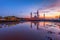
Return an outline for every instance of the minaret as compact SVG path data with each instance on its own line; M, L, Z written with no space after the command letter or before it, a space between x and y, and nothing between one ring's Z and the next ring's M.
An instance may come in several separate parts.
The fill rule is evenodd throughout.
M32 17L32 11L31 13L31 19Z
M45 19L45 13L44 15L44 21Z
M39 18L39 10L37 10L37 18Z

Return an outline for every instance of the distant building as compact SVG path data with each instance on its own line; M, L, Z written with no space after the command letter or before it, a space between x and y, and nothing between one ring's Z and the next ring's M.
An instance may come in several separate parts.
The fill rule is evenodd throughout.
M33 17L37 19L38 18L36 15Z
M8 16L3 18L6 19L8 21L14 21L19 20L17 17L13 16Z
M5 20L1 15L0 17L0 21L3 20Z
M39 18L39 12L38 9L36 13L33 14L35 14L34 17L32 15L33 15L31 11L31 18L33 17L34 18Z

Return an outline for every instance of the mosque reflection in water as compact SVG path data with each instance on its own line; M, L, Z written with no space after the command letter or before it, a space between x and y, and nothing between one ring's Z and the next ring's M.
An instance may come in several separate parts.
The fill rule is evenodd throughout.
M60 37L60 23L57 22L39 22L39 21L34 21L33 22L31 21L31 22L7 22L7 23L0 23L0 28L5 28L8 27L8 28L13 26L15 26L19 24L19 25L22 24L22 25L25 23L28 25L28 27L30 27L32 31L32 29L38 31L38 33L36 35L39 35L38 33L40 33L40 35L42 35L42 39L45 39L45 40L60 40L59 36ZM21 27L24 27L25 25ZM42 30L44 31L42 32ZM39 36L40 38L41 36ZM28 24L29 24L29 25ZM42 33L42 34L41 34ZM33 36L33 35L32 36Z
M46 40L60 40L59 38L60 36L60 23L56 22L58 23L54 22L39 22L33 21L35 22L31 22L31 28L33 28L32 24L34 23L34 25L35 25L37 30L41 29L40 28L40 27L44 27L47 31ZM53 31L52 29L54 28L59 29L57 31ZM49 31L49 28L53 28L51 29ZM59 35L59 37L56 36Z
M2 22L4 23L0 23L0 28L11 27L16 25L20 23L24 23L22 22Z
M43 27L48 28L53 27L60 28L60 23L56 22L43 22L33 21L35 22L31 22L31 28L32 28L33 23L36 27L38 31L39 27Z

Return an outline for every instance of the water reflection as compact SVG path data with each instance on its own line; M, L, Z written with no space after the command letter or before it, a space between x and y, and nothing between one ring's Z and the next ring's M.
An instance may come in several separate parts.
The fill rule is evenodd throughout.
M23 21L19 22L12 22L0 23L0 33L1 37L0 35L0 40L3 39L7 39L5 40L9 39L7 40L11 39L12 40L12 39L15 40L15 39L18 40L18 39L21 40L60 40L60 23L58 22L42 22L36 21L26 22ZM6 27L7 27L7 28L6 29ZM11 27L11 28L10 29L10 27ZM3 28L4 28L4 29L3 30ZM6 36L6 37L5 38L5 36Z
M38 29L39 26L39 22L36 21L32 22L31 23L31 29L32 27L33 22L34 24L37 28L38 30L39 28Z
M34 24L36 27L37 30L39 30L41 27L47 31L46 34L48 34L46 35L47 37L46 40L60 40L59 37L60 37L60 23L57 22L31 22L31 29L33 27L32 24ZM45 33L44 34L45 34ZM47 35L48 35L48 36Z
M33 24L37 27L37 31L40 27L49 28L53 28L51 27L60 29L60 23L56 22L41 22L33 21L35 22L31 22L31 29L33 25Z
M24 22L25 21L22 21L18 22L4 22L0 23L0 28L10 27L14 26L18 24L23 24Z
M45 22L33 21L34 22L29 22L28 23L32 29L33 25L36 26L37 31L40 27L51 28L49 27L54 27L60 29L60 23L56 22ZM11 26L10 27L14 25L26 23L28 22L21 21L22 22L10 22L0 23L0 28L3 28L3 26L5 27L9 26L7 27Z

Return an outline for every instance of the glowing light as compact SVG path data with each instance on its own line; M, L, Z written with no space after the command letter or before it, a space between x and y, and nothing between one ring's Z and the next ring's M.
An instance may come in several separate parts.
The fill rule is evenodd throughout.
M45 18L58 18L58 17L60 14L60 12L56 10L43 10L42 12L40 11L39 15L40 13L40 17L43 17L45 13Z

